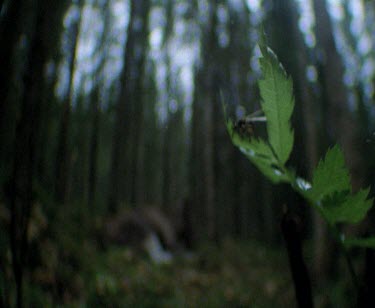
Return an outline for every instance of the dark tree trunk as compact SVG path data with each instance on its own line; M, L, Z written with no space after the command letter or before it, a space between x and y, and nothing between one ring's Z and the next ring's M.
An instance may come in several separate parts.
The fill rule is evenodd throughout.
M207 16L207 24L201 29L202 33L202 42L201 52L202 62L201 67L197 69L195 83L196 86L194 95L193 108L192 131L192 149L191 164L192 168L190 176L190 192L193 198L193 215L196 220L194 228L195 238L197 240L206 238L212 240L216 239L215 186L214 161L215 160L214 151L214 123L213 118L214 104L218 102L218 98L219 90L215 81L216 67L213 52L217 47L216 27L217 23L217 2L214 0L209 3Z
M56 173L55 196L58 203L64 204L67 200L68 188L71 163L71 154L69 133L70 129L71 106L72 100L72 91L73 87L77 48L82 16L82 12L81 12L84 1L80 0L79 5L80 10L78 19L75 22L72 29L71 46L69 64L69 82L67 91L63 106L62 114L60 123L56 159Z
M46 26L50 21L47 14L49 6L44 4L43 1L38 1L36 7L37 12L34 32L31 38L31 42L24 74L24 91L21 104L21 113L19 121L17 125L14 152L14 158L13 173L10 185L10 203L11 215L10 234L13 272L16 284L17 298L17 307L23 307L23 288L24 272L27 265L28 246L27 233L33 202L33 180L35 176L36 158L35 160L37 138L40 125L41 103L41 97L47 46L46 46L43 34Z
M134 92L132 104L133 105L134 115L131 120L131 137L132 149L130 159L128 163L128 170L130 170L131 183L130 190L130 203L135 206L138 205L139 200L137 197L144 188L140 186L141 181L140 178L140 169L143 169L141 158L139 155L142 144L144 125L144 95L143 91L144 87L145 67L148 48L149 18L150 3L148 0L143 3L142 13L141 17L143 26L143 31L138 35L137 46L141 52L137 55L135 64L138 69L138 74L137 74L133 91Z
M9 2L5 12L1 12L1 6L0 11L2 14L0 21L0 68L1 66L0 75L0 134L3 134L4 131L2 126L5 114L5 106L11 86L13 71L14 68L12 59L14 58L15 48L22 31L22 27L23 23L21 22L22 14L19 13L22 12L23 0L14 0ZM0 146L4 143L1 137L0 142Z
M97 172L98 148L99 142L100 120L100 100L99 85L97 85L94 90L91 101L92 123L90 140L89 149L89 164L88 187L88 208L92 209L95 204L96 196Z
M171 117L169 111L167 117L167 122L164 129L163 139L162 158L162 176L163 174L162 182L163 180L162 187L162 204L165 209L168 213L171 207L171 170L170 166L171 154L171 129L170 125Z
M322 84L323 91L322 100L327 105L327 111L326 126L331 138L334 142L338 141L342 146L352 177L352 182L354 190L361 188L364 175L364 171L360 149L360 142L358 136L359 129L353 115L349 110L348 97L348 90L345 85L343 80L344 72L344 67L342 58L337 49L334 38L333 28L327 8L327 4L325 0L316 0L314 3L314 10L316 18L316 29L317 45L320 56L318 60L321 68L320 80Z
M173 6L173 1L169 0L166 4L166 19L165 32L163 45L164 49L164 56L168 74L166 78L166 87L167 95L166 100L167 111L166 122L163 131L162 160L162 173L163 177L162 190L162 202L163 206L168 212L171 208L171 180L172 174L171 165L172 153L171 149L172 145L172 132L173 128L171 122L172 122L170 108L170 102L175 99L176 89L173 88L172 81L173 75L172 77L171 61L169 51L169 46L171 35L173 35L172 31L174 22Z
M137 144L131 144L131 141L138 141L130 138L132 133L135 134L134 138L138 137L138 132L131 132L132 127L137 128L133 118L136 104L143 104L135 100L140 97L142 76L144 68L145 52L148 34L148 30L147 23L150 4L150 0L144 0L138 1L132 0L130 18L127 34L127 40L125 49L124 66L121 76L121 88L116 107L111 166L110 175L109 200L109 212L115 212L118 208L120 202L126 199L123 193L124 189L130 194L131 189L125 184L126 180L131 182L134 181L134 169L130 164L132 156L131 155L137 151L131 151ZM130 201L130 195L126 198ZM135 197L132 194L131 198ZM129 167L133 169L128 170Z
M140 148L142 145L142 140L144 125L144 106L143 83L144 74L145 66L145 60L147 47L148 43L147 38L147 31L141 39L143 40L140 43L143 53L140 60L138 64L139 71L139 75L137 77L136 85L134 91L134 116L132 120L132 128L131 132L132 136L132 148L130 160L130 164L127 166L130 171L130 175L132 176L130 194L130 203L135 206L138 205L138 201L137 196L140 196L139 192L145 188L139 186L140 180L140 169L142 169L142 163L139 156ZM147 13L143 20L147 21ZM148 23L146 23L145 28L148 29Z
M8 149L12 149L15 135L16 125L16 118L20 108L17 95L17 88L15 84L15 63L17 59L18 51L18 45L22 32L30 17L23 13L24 1L20 0L9 1L4 6L0 16L0 93L0 185L3 185L2 179L11 175L11 166L13 158L13 153ZM0 193L2 192L0 188Z
M101 120L102 98L101 83L103 76L103 72L106 62L107 51L106 44L108 41L108 33L110 30L110 10L109 3L107 0L102 7L104 23L103 31L101 35L98 49L103 53L98 68L95 73L95 85L91 97L90 111L92 116L91 123L89 147L88 178L88 199L87 197L88 207L94 214L96 210L96 201L98 170L97 166L98 162L99 142L99 138L101 127Z
M316 31L318 54L319 80L321 84L322 92L320 100L322 104L324 125L330 141L335 143L337 142L342 146L352 177L352 182L354 189L360 187L363 176L363 172L360 161L361 157L358 144L358 128L351 113L348 108L348 90L343 83L344 69L342 59L336 48L333 31L333 28L327 8L327 4L325 0L314 0L314 10L316 21ZM321 219L319 219L316 224L317 228L315 233L317 246L316 250L316 270L319 277L324 277L334 269L335 262L333 258L332 251L333 246L327 243L327 231L323 226Z
M46 61L52 68L44 80L41 107L42 112L41 117L41 125L38 138L37 153L37 172L39 184L41 184L48 191L54 191L54 176L53 162L51 162L51 157L53 154L50 146L54 139L51 131L53 126L53 108L57 100L55 96L55 88L58 82L59 73L58 68L58 64L61 60L60 45L63 29L63 21L64 15L69 5L70 4L67 2L54 1L49 4L50 8L48 14L48 18L52 21L48 24L45 24L46 28L44 31L44 40L47 47ZM46 68L45 66L44 74L46 75Z

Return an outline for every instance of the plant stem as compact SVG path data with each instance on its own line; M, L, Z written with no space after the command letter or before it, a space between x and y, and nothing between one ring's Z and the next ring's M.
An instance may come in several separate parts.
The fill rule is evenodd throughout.
M353 284L357 291L358 294L359 288L359 284L357 275L354 269L354 267L352 261L346 248L341 244L342 248L345 258L347 265L348 266L351 277Z
M352 282L358 295L359 289L359 283L358 278L348 251L344 245L341 239L340 233L336 226L328 224L338 243L343 254L348 267ZM324 216L319 205L308 197L305 190L301 189L297 182L296 176L291 172L283 165L279 164L279 166L282 171L286 176L288 178L289 182L293 189L309 202L309 204L313 207L318 211L325 221L327 221Z

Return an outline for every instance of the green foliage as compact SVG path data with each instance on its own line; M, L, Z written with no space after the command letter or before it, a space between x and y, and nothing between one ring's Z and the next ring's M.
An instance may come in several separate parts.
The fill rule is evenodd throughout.
M311 196L313 200L319 200L336 192L340 192L350 190L350 180L349 173L345 166L344 156L338 145L337 145L330 149L327 153L324 159L321 160L318 165L313 174Z
M375 237L372 237L368 238L343 238L342 241L345 247L349 248L354 246L358 247L362 247L367 248L365 247L375 248Z
M278 162L270 145L263 140L254 138L250 139L245 138L235 131L232 121L227 121L227 128L231 135L233 144L237 146L246 157L252 161L262 173L270 179L274 183L278 183L287 180L284 174L275 168Z
M267 47L263 36L259 45L262 56L260 61L263 78L259 82L260 93L262 99L261 106L267 121L267 128L268 140L258 139L253 136L248 136L240 132L238 126L230 120L227 121L227 129L234 145L238 147L243 154L270 180L274 183L287 182L313 206L333 229L335 234L345 247L358 246L375 248L375 239L355 239L345 240L344 236L339 234L336 227L338 223L357 223L363 220L373 203L373 199L368 199L369 188L353 193L351 188L349 172L345 165L344 155L338 145L331 148L320 162L315 170L311 183L297 176L293 170L285 165L288 160L293 147L294 137L290 121L294 106L292 80L287 75L284 69L271 49ZM248 116L247 121L252 121Z
M312 183L312 188L309 193L311 200L318 202L322 205L322 213L328 222L332 225L339 223L358 223L364 218L367 212L372 207L372 199L366 200L370 189L361 190L355 194L351 193L351 187L349 173L345 165L344 157L340 147L337 145L328 150L324 159L320 161L314 173Z
M294 138L293 131L290 124L290 120L294 106L293 88L291 78L287 76L285 71L279 62L275 54L263 42L259 45L263 56L260 60L261 69L263 74L263 79L259 81L259 87L262 100L261 105L263 111L267 119L267 130L270 145L274 151L280 163L284 164L289 158L293 145Z
M372 199L367 199L369 189L364 189L366 190L361 190L355 194L351 194L348 192L334 193L333 197L329 196L323 200L323 214L329 223L332 225L336 223L352 223L352 224L360 222L366 215L368 210L371 208L373 201ZM337 199L336 196L340 196Z

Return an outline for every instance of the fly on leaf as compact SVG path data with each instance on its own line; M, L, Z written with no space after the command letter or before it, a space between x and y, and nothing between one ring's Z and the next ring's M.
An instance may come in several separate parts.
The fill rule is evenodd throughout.
M252 114L240 119L235 123L233 127L235 132L239 134L242 138L246 138L250 139L253 136L255 132L254 123L259 122L266 122L266 117L264 116L257 116L261 113L261 109L257 111Z

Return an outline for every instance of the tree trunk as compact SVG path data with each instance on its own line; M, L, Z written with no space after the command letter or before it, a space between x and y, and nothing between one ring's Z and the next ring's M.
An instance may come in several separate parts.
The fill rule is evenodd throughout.
M316 18L316 30L317 44L320 54L319 62L322 74L320 76L323 89L323 94L322 101L326 103L327 107L327 111L326 126L331 138L334 142L338 141L342 147L352 176L352 183L355 190L361 187L364 173L363 166L361 162L362 158L360 151L360 145L358 135L358 123L356 123L353 114L349 111L348 96L348 90L343 82L344 68L342 59L336 48L333 32L333 27L326 6L326 0L316 0L314 3L314 10Z
M11 190L10 199L11 219L10 234L13 272L16 283L17 299L17 307L23 307L23 287L24 273L27 262L28 248L27 233L33 202L33 180L35 176L36 159L35 157L38 132L40 127L41 101L43 80L47 46L46 46L43 34L47 24L51 22L47 14L49 6L44 4L44 0L36 2L36 18L34 31L31 38L24 78L24 90L21 105L21 113L19 121L17 125L14 149L14 158L13 173L10 185Z
M88 182L87 186L88 188L87 207L93 215L96 210L97 175L98 169L97 171L99 144L100 126L101 120L102 92L101 90L104 72L103 71L106 63L107 51L106 44L108 41L108 33L110 29L110 10L109 3L107 0L101 8L103 14L104 24L102 33L99 40L99 44L98 48L103 54L95 74L95 81L94 88L92 91L90 101L90 111L92 118L90 133L88 167Z
M46 76L47 67L47 63L50 67L48 76L44 78L42 98L42 103L41 125L38 138L37 153L37 168L38 182L43 186L46 191L54 191L54 180L55 176L53 167L54 161L51 163L51 156L54 155L51 145L54 139L51 132L53 125L53 108L57 101L55 94L55 88L58 82L59 74L58 65L62 57L60 51L62 34L64 29L63 26L63 19L69 4L68 2L53 1L50 5L48 15L51 22L45 24L44 37L45 45L48 46L44 73Z
M0 21L0 68L1 66L0 75L0 133L3 134L3 119L4 121L6 103L10 89L12 80L11 76L13 76L14 60L15 48L22 31L22 27L23 23L21 18L25 16L19 13L22 12L23 2L22 0L14 0L9 2L5 12L0 11L2 14ZM0 140L0 146L4 144L2 138Z
M333 33L333 29L327 9L325 0L317 0L313 2L316 21L316 29L317 45L319 52L319 79L322 85L322 95L321 100L326 110L325 125L331 141L338 142L342 146L352 177L352 183L355 189L361 186L363 172L360 161L361 157L358 145L357 126L348 108L348 92L343 82L344 70L341 57L336 48ZM333 259L327 255L329 251L328 247L333 247L326 244L327 232L322 225L321 219L315 224L321 227L316 228L315 241L317 243L316 254L316 270L321 277L332 271Z
M136 104L143 104L135 100L140 98L141 82L143 74L145 57L145 52L148 34L148 15L150 4L150 0L140 0L142 1L131 0L131 6L130 19L127 34L127 40L125 49L124 66L121 76L121 89L116 108L110 178L109 199L109 212L115 212L118 208L120 201L134 199L134 194L130 192L133 187L134 179L134 170L131 165L134 153L138 153L134 149L138 143L132 145L132 141L137 142L138 132L131 132L132 128L139 129L133 118ZM124 189L131 196L124 196ZM126 183L132 185L132 188L126 187ZM134 138L130 139L133 133ZM136 121L140 121L137 117ZM126 168L132 168L131 170Z
M190 176L190 191L193 197L192 203L194 206L193 215L197 220L193 229L194 229L196 240L204 238L212 240L216 238L215 190L214 157L214 137L213 104L218 103L218 96L219 91L215 77L216 71L215 58L211 52L217 49L216 27L217 23L216 0L209 2L207 24L201 29L203 34L201 51L202 61L202 66L196 71L195 91L193 105L192 134L192 172Z
M172 175L171 165L172 153L172 129L173 131L172 122L172 115L170 111L170 104L175 97L176 91L172 84L172 70L171 61L169 52L170 40L173 33L174 17L173 10L174 6L172 0L167 1L165 6L166 14L166 19L164 39L163 44L165 63L167 69L166 84L166 92L167 92L165 104L167 109L166 114L167 114L163 131L162 160L162 173L163 177L162 184L162 203L167 212L170 212L171 208L171 187L172 183L171 179Z
M78 41L80 31L82 16L82 8L85 0L80 0L78 4L79 8L79 15L76 21L74 22L72 30L71 44L69 64L69 81L66 96L64 101L62 114L60 123L56 159L56 176L55 193L57 203L65 204L68 198L68 191L71 162L71 154L69 133L70 129L71 106L72 100L72 94L76 61L76 57Z
M13 153L8 149L12 149L15 135L17 116L20 107L18 100L20 100L17 94L18 89L15 84L15 72L18 50L17 46L22 33L30 17L29 15L24 13L24 1L20 0L14 0L7 3L1 12L0 19L0 98L0 186L3 186L3 179L9 176L12 172L10 167L14 158Z
M92 123L90 139L89 146L89 164L88 187L88 209L91 209L91 212L95 212L96 189L97 179L97 169L98 149L99 141L100 119L100 92L99 85L95 86L91 99L91 103Z

